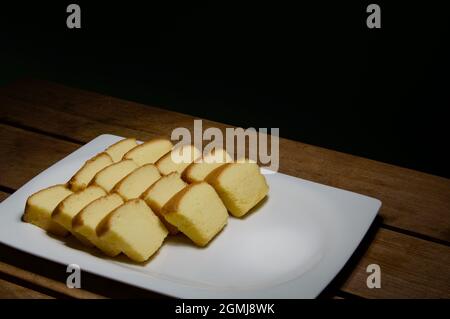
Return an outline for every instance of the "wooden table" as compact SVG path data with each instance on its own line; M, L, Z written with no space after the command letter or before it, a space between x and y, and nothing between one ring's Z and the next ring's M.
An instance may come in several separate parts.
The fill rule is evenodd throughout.
M384 202L379 215L358 249L340 273L320 296L327 298L450 298L450 180L443 178L286 139L280 139L280 172L375 197ZM24 79L0 88L0 200L4 199L34 176L90 140L101 134L108 133L124 136L134 136L142 140L162 135L169 136L174 127L193 127L193 117L40 80ZM83 273L82 289L69 289L65 287L66 270L63 266L21 252L0 244L0 298L47 298L162 297L156 294L93 275ZM378 264L381 268L381 289L369 289L366 284L367 274L366 267L370 264ZM222 129L227 125L205 120L204 127L218 127Z

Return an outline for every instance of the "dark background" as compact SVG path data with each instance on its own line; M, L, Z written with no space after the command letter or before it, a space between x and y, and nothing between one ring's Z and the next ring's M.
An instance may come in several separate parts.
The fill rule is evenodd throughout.
M164 2L157 4L127 1L112 2L60 1L51 4L31 3L0 4L0 84L6 84L22 75L58 81L62 83L243 127L279 127L281 136L329 148L444 176L450 177L448 149L449 130L446 110L449 106L449 76L448 25L450 13L440 2L376 1L381 7L382 28L377 30L366 28L366 7L371 2L355 1L317 1L312 4L297 2L232 2L228 1L200 2ZM66 6L72 2L80 4L82 28L69 30L66 26Z

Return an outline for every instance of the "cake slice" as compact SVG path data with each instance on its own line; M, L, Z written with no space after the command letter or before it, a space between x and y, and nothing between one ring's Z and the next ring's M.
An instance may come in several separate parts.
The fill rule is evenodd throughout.
M77 173L70 179L69 184L70 189L75 192L83 189L87 187L93 178L99 171L108 166L112 164L113 162L112 158L106 153L101 153L86 162Z
M103 220L97 228L97 233L98 237L125 254L131 259L137 262L143 262L150 258L161 246L168 232L160 220L145 203L142 199L136 199L127 202L110 213Z
M52 220L56 222L67 230L72 232L72 220L83 208L96 199L106 195L106 193L101 187L95 186L90 186L78 192L71 194L58 204L52 214ZM85 237L73 232L73 235L83 243L87 245L91 245L89 241Z
M55 185L39 191L30 196L27 200L24 214L22 218L25 222L31 223L53 234L61 236L66 236L69 232L57 223L52 220L51 216L53 211L60 202L73 193L63 185Z
M178 231L176 227L167 222L161 214L161 210L164 205L177 193L188 185L183 181L178 173L175 172L168 175L162 177L145 191L142 195L141 198L145 200L145 201L157 215L161 217L163 222L171 234L176 234Z
M141 194L160 178L161 176L157 168L152 164L148 164L136 169L125 177L118 183L116 185L113 190L123 197L126 201L140 197Z
M161 158L155 163L156 167L158 168L162 175L167 175L173 172L177 172L181 174L184 170L184 169L201 156L201 152L193 145L184 145L174 149L170 152L165 155Z
M248 161L246 162L242 161L237 163L228 163L216 169L206 177L206 181L214 187L230 213L237 217L244 216L252 208L258 204L268 193L269 188L264 176L260 172L260 168L256 163Z
M232 161L231 157L224 149L220 148L216 148L207 155L203 157L200 161L196 161L188 166L183 172L182 177L185 181L189 183L205 181L204 180L208 174L209 175L212 171L221 166Z
M96 229L105 216L124 203L121 197L117 194L112 194L96 199L82 209L73 219L72 224L72 231L83 236L102 251L109 256L116 256L121 252L118 248L97 237Z
M130 160L122 160L122 161L110 165L106 167L97 173L90 184L95 185L102 187L106 192L110 192L116 184L126 176L139 167L134 161Z
M125 153L126 153L130 150L138 145L136 139L134 138L125 138L110 146L104 151L112 158L113 162L118 162L121 160Z
M136 162L140 166L147 164L153 164L161 157L172 149L173 145L170 140L164 139L153 139L135 147L129 151L124 155L123 159L130 159Z
M163 207L161 212L165 219L176 227L187 236L196 244L200 246L206 246L222 229L227 223L228 217L228 213L226 208L212 186L205 182L194 183L186 187L171 198L167 204Z

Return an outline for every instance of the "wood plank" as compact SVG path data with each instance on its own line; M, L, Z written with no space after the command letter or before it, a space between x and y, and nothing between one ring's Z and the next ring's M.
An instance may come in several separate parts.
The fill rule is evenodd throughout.
M351 265L352 272L340 288L344 291L368 298L450 298L450 247L420 239L407 235L381 228L376 233L370 245L356 265ZM369 264L378 264L381 269L381 288L369 289L366 284L368 274L366 270Z
M0 163L0 185L8 187L13 189L17 189L36 175L64 157L77 149L80 145L45 136L0 124L0 155L2 159Z
M0 272L14 277L30 283L37 286L71 297L81 299L103 299L104 297L94 293L88 291L83 289L70 289L62 282L57 281L53 279L36 274L32 272L21 269L0 261ZM26 298L26 296L21 295L22 291L15 291L22 298ZM1 289L3 289L1 282L0 284Z
M49 261L14 249L0 244L0 272L20 279L33 285L39 286L51 291L73 298L84 299L119 298L162 298L161 295L104 278L84 272L81 264L81 289L71 289L66 286L66 279L68 275L66 272L66 266Z
M380 212L384 224L450 242L450 228L447 223L450 218L450 180L443 178L375 161L285 139L280 139L280 171L287 174L360 193L380 199L384 203ZM139 136L169 135L173 128L178 127L193 128L193 117L98 94L43 81L23 80L1 89L0 96L12 106L21 106L15 111L10 111L13 107L4 108L1 117L54 134L60 134L86 142L93 137L103 133L106 128L121 135L122 130L129 130ZM71 125L82 129L64 129L64 125L48 124L42 119L35 119L19 108L25 108L18 100L24 101L31 105L40 104L35 108L39 109L45 104L44 113L56 122L59 117L63 123L78 123ZM217 127L224 129L226 125L210 121L204 121L204 127ZM106 126L102 127L98 122Z
M0 191L0 202L1 202L9 196L9 194L4 192Z
M125 136L132 136L142 140L146 140L159 135L127 128L98 121L91 120L84 117L53 109L43 105L28 103L0 95L0 105L4 106L0 112L0 118L5 122L11 125L25 128L44 133L80 144L86 143L101 134L111 134Z
M33 290L2 279L0 277L0 299L54 299L50 296Z
M6 87L0 88L0 93L33 104L46 105L61 111L109 124L161 135L169 135L174 127L192 127L192 117L184 114L169 111L154 107L146 106L136 103L94 93L75 89L48 82L44 82L32 80L25 80ZM213 124L224 126L223 124L207 121Z

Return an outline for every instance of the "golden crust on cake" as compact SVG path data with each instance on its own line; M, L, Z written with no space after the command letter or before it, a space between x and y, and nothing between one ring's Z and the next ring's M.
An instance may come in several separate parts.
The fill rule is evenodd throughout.
M237 163L228 163L216 169L206 177L206 181L214 187L230 213L236 217L240 217L245 215L267 195L269 190L265 177L261 174L259 166L255 163L251 161L241 161Z
M112 164L106 167L97 173L93 179L90 185L96 185L103 188L106 192L110 192L118 182L139 167L134 161L130 160L122 160L122 161Z
M72 220L83 208L96 199L106 195L106 192L100 187L93 185L94 186L89 186L83 190L74 193L68 196L62 201L57 205L52 214L52 219L60 225L69 231L72 231Z
M104 152L99 154L85 162L85 163L73 176L68 183L71 190L74 191L78 191L83 189L87 187L94 177L99 171L113 163L111 156Z
M157 168L158 168L162 175L167 175L173 172L177 172L181 174L184 170L187 167L201 156L201 152L193 145L183 145L172 150L159 159L155 164Z
M138 145L136 138L125 138L121 140L108 147L105 151L112 159L115 163L120 161L127 152Z
M162 245L164 240L168 233L167 230L161 221L141 199L136 199L127 202L116 209L106 216L97 228L97 236L104 241L120 250L131 259L137 262L143 262L149 259Z
M161 210L164 205L177 193L188 185L183 181L178 173L175 172L168 175L162 177L151 186L143 193L141 197L162 220L165 225L171 234L176 234L178 231L176 227L167 222L161 214Z
M96 233L96 228L107 215L125 202L121 198L118 194L111 194L99 198L93 201L83 208L72 220L72 231L83 236L103 252L109 256L117 256L121 251L115 247L110 245L105 241L99 238Z
M155 165L151 164L145 164L132 172L125 177L119 182L117 183L112 191L116 192L126 200L130 200L132 199L139 198L144 191L145 191L157 181L161 176L158 170Z
M22 220L26 222L31 223L55 235L64 236L68 235L68 231L63 227L51 219L51 216L53 211L60 202L73 193L64 184L59 184L41 190L31 195L27 200L24 213Z
M212 171L221 166L232 161L231 157L224 149L220 148L214 148L209 154L205 156L200 160L195 161L195 162L190 164L182 173L182 177L185 181L189 183L198 182L204 181L205 179Z
M165 154L171 150L173 146L172 142L170 140L161 138L152 139L135 147L126 153L123 157L123 159L130 159L136 162L140 166L147 164L153 164Z
M191 184L183 189L170 199L168 203L162 208L161 213L168 222L175 226L195 243L199 246L206 246L223 228L227 223L228 217L228 213L226 208L212 186L205 182Z

